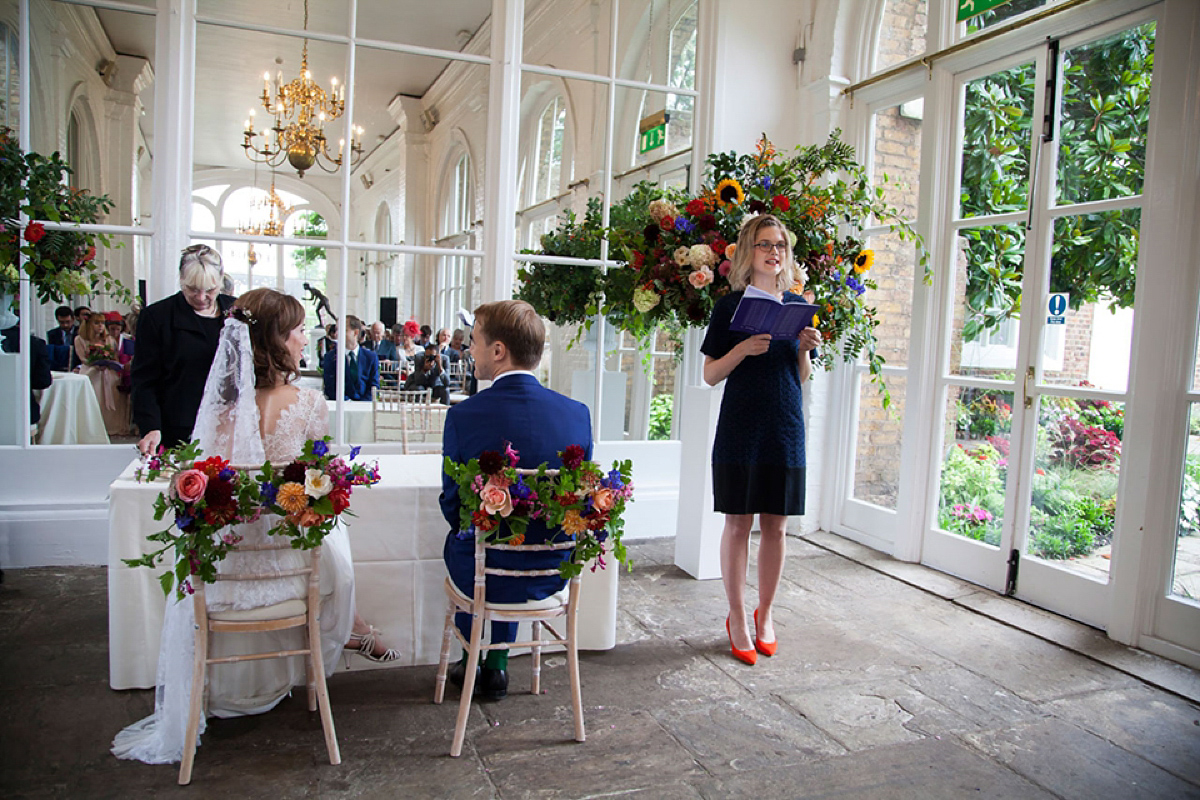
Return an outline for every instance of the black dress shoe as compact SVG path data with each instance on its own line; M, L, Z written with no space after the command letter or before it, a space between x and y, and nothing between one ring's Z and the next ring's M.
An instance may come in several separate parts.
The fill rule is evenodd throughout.
M464 683L466 670L465 663L461 660L451 666L448 671L448 677L450 682L455 686L461 689ZM477 694L480 690L480 679L481 667L477 665L476 670L476 677L474 690Z
M507 671L503 669L494 669L484 667L481 671L477 686L483 697L490 700L499 700L505 697L507 693L508 679Z

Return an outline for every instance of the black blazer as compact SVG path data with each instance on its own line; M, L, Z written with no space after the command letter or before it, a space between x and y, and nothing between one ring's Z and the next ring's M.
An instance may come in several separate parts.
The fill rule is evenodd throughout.
M31 347L30 356L30 387L31 391L30 424L36 424L40 419L40 406L34 391L48 388L52 383L51 367L46 342L32 333L29 338ZM3 330L3 343L0 349L7 353L19 353L19 325Z
M142 435L154 430L163 431L163 445L169 447L188 437L194 425L208 373L215 355L224 314L235 302L233 296L219 295L217 301L221 314L214 320L197 316L180 291L146 307L140 315L137 332L137 345L132 366L132 418Z

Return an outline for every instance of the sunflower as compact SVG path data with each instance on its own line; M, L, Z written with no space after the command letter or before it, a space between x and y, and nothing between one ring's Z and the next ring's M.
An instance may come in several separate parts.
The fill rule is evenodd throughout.
M744 199L744 192L742 187L736 179L730 178L726 178L719 182L716 188L717 203L723 208L727 208L732 205L740 205Z
M874 261L874 255L872 250L867 249L860 252L854 260L854 268L856 272L861 273L870 269Z

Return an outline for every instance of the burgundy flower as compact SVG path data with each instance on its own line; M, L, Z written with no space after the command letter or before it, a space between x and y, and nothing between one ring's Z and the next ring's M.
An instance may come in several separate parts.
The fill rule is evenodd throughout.
M567 447L561 454L563 466L572 470L579 468L585 457L585 452L581 445L573 444Z
M218 509L223 509L231 503L233 491L233 487L232 483L222 480L210 480L206 488L204 497L208 507Z
M297 462L293 462L284 469L282 475L284 481L289 482L304 483L305 477L305 466Z
M505 464L505 460L502 454L496 451L489 451L482 452L479 458L479 464L481 472L488 475L495 474L504 468Z
M760 200L755 199L750 201L747 207L750 213L755 214L760 214L764 213L768 210L768 206Z
M696 300L688 304L686 308L686 313L689 319L693 321L699 322L704 320L706 316L702 305L700 301Z
M653 245L658 241L661 231L659 225L653 222L652 222L643 229L643 235L647 244Z
M715 230L717 226L716 220L714 215L710 213L705 213L697 218L697 223L699 230L703 232Z

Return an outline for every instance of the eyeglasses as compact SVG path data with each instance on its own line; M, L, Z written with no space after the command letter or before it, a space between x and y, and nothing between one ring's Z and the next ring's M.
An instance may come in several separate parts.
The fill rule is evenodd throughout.
M755 248L764 253L768 254L777 249L780 254L785 253L789 246L785 243L775 243L764 241L760 241L754 245Z

